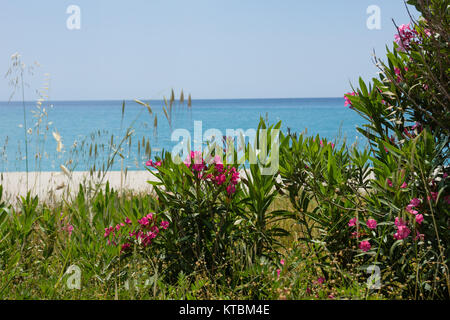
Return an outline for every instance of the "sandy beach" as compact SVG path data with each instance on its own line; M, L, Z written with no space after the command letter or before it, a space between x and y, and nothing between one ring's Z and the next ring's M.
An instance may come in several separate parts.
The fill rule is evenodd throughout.
M32 195L38 195L40 200L46 201L59 199L64 195L73 195L77 193L80 184L84 184L88 181L95 183L102 183L103 187L109 182L110 187L120 191L132 191L138 193L151 191L151 185L146 182L155 178L151 173L144 171L128 171L126 176L124 172L117 171L107 172L103 180L95 175L91 178L88 172L72 172L70 176L62 172L28 172L28 190L30 190ZM18 197L27 195L27 172L2 172L0 175L0 183L3 187L3 198L14 202Z

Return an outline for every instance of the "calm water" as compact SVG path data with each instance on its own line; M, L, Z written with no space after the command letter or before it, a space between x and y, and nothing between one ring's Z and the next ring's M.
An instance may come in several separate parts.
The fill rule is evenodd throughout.
M37 116L32 111L37 111L35 102L26 102L27 114L27 127L33 130L29 137L29 170L53 171L59 169L60 164L64 164L71 169L79 171L89 169L96 162L97 169L108 157L111 134L115 137L114 143L118 143L128 127L133 125L134 131L131 147L125 143L123 153L124 157L123 166L131 170L142 169L145 156L138 156L137 140L142 141L143 137L151 141L152 155L158 154L162 149L171 150L178 142L171 142L171 129L162 109L162 101L150 101L150 105L158 119L157 130L153 127L154 119L144 107L132 101L126 101L125 114L122 122L122 101L62 101L43 104L48 114L48 118L44 118L44 122L51 122L46 140L44 138L45 128L41 128L40 139L36 133ZM190 131L193 139L194 135L194 121L202 121L203 134L208 129L220 129L225 135L226 129L256 129L261 116L268 119L271 124L281 120L283 129L289 128L297 133L307 130L308 134L317 134L330 140L334 140L339 136L352 143L362 138L356 131L356 125L362 125L363 121L355 112L345 107L343 98L319 98L315 99L247 99L225 100L193 100L191 108L175 104L172 113L172 129L184 128ZM25 157L22 102L0 102L0 171L25 171ZM56 130L60 133L64 145L63 152L56 152L56 143L51 132ZM90 143L98 146L98 155L95 161L88 156ZM113 166L113 170L121 170L121 158L117 158ZM40 161L34 156L38 153L42 154ZM67 162L72 158L72 163Z

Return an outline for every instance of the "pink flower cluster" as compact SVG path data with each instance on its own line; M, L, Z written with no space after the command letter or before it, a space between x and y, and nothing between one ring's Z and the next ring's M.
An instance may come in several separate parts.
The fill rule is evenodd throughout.
M162 164L162 162L160 161L153 162L152 160L148 160L146 163L146 166L156 168L161 166Z
M415 209L421 204L421 200L417 198L413 198L410 202L406 208L406 211L411 214L415 216L415 219L418 224L420 224L423 222L424 218L422 214L418 214L420 213Z
M398 51L404 52L410 49L410 45L418 35L417 31L411 29L410 24L404 25L406 24L402 24L398 29L399 33L394 36L395 41L398 45L399 46Z
M371 245L369 241L365 240L360 242L359 247L362 251L366 252L370 250L371 249ZM366 224L369 229L375 230L377 227L377 220L371 218L367 220ZM358 238L362 236L368 234L363 231L352 232L351 237L352 238ZM348 226L352 227L358 225L358 221L356 217L349 219L349 221Z
M153 239L155 239L160 233L160 229L166 230L169 226L169 221L161 221L159 225L155 213L150 213L138 220L137 229L126 234L130 230L124 227L128 226L132 226L132 221L127 217L123 222L118 224L114 227L105 228L104 238L108 238L108 244L116 246L121 242L120 239L123 235L122 232L125 228L125 243L121 247L121 253L131 248L131 244L136 243L143 246L144 248L151 244Z
M67 221L67 217L63 217L61 220L61 225L62 223L61 230L61 231L66 232L69 236L70 237L74 229L73 225L69 224L71 223ZM61 218L63 216L62 212L61 214Z
M74 229L73 225L69 224L66 225L61 228L61 230L67 232L70 237Z
M396 217L395 220L395 225L397 229L397 231L394 235L394 237L396 240L400 240L404 239L408 237L411 231L407 226L405 221L398 217Z
M210 171L207 165L204 160L200 151L191 151L191 155L184 161L185 165L189 168L194 172L196 172L199 179L207 180L214 182L218 186L226 185L226 190L229 195L233 195L236 191L236 185L238 184L240 175L239 174L235 167L229 166L225 167L220 157L221 156L215 156L212 162L213 167L214 165L214 170Z
M345 102L344 106L346 107L349 106L349 108L353 108L352 104L350 100L347 96L348 95L352 96L356 96L359 94L354 92L349 92L345 95L344 96Z

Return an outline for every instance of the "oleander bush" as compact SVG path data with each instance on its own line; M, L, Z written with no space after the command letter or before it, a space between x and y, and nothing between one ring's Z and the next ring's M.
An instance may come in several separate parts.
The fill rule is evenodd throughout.
M164 241L160 248L164 253L164 259L167 263L166 271L169 278L175 279L180 272L188 274L202 270L211 275L218 274L228 277L238 270L257 263L264 257L272 257L277 255L275 247L280 245L278 238L288 234L286 230L270 224L278 217L282 217L287 212L280 210L268 210L277 193L275 187L274 173L270 176L261 174L259 165L261 161L260 156L255 156L256 162L246 170L242 164L237 164L237 152L231 144L227 154L232 156L223 158L223 147L213 144L204 153L192 150L183 162L180 157L173 159L171 154L166 152L163 159L149 160L147 163L150 173L155 176L156 181L148 181L153 185L158 201L158 210L172 225L163 237ZM249 142L246 147L246 154L254 152L254 147ZM279 129L281 122L277 126L268 128L269 135L272 129ZM265 123L261 121L260 128L265 127ZM271 140L264 142L271 146ZM257 142L255 147L260 148ZM259 141L258 135L255 141ZM231 164L226 163L230 159Z
M381 73L368 85L360 78L358 89L345 95L345 104L363 117L368 123L357 130L368 139L368 147L363 151L341 145L337 146L320 139L289 134L281 152L280 172L285 189L303 231L303 240L320 264L320 270L325 279L341 276L342 272L334 272L332 262L345 269L380 268L381 293L406 298L448 298L450 285L448 264L450 244L449 194L449 109L448 74L449 70L448 47L448 1L411 1L423 15L422 19L398 27L393 50L387 51L387 62L374 58Z

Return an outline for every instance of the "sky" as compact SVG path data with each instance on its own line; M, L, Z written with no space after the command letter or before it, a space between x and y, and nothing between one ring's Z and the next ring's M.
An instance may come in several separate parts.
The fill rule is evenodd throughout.
M0 101L8 101L13 90L4 76L11 64L11 55L18 52L26 65L39 64L33 75L25 74L27 100L37 99L36 90L44 86L46 73L50 75L49 100L88 100L159 99L173 88L177 93L182 89L197 99L333 97L341 97L350 90L350 83L356 84L360 75L367 80L377 75L372 60L373 51L383 58L386 45L392 46L393 37L396 31L392 19L398 24L410 22L403 0L192 0L132 0L128 1L98 0L43 0L37 1L1 0L0 8ZM370 4L380 7L380 29L369 30L366 23L370 15L366 12ZM80 7L80 29L69 30L67 20L72 16L65 11L71 4ZM22 98L16 94L14 100Z

